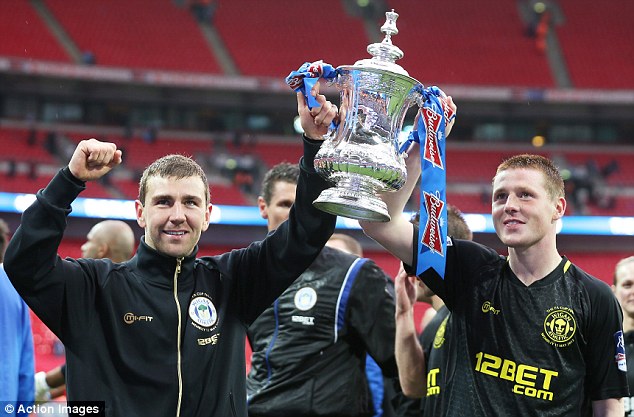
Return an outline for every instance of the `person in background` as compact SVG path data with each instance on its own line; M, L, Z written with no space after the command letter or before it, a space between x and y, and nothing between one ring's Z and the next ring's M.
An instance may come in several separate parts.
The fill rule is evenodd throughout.
M0 361L0 401L3 401L3 412L10 416L16 415L20 406L27 406L33 403L34 397L34 350L29 309L9 280L5 272L3 263L5 251L9 240L10 231L6 222L0 218L0 350L2 357Z
M374 409L373 417L396 417L394 406L402 401L403 396L398 385L394 379L384 377L381 368L369 354L366 354L366 374L372 397ZM341 233L334 233L326 244L326 246L338 249L347 253L363 258L363 249L359 241L351 236ZM394 283L389 279L387 291L394 294Z
M386 377L396 379L397 373L394 351L394 299L390 287L390 279L374 262L329 246L344 238L336 233L314 262L249 328L247 333L252 350L251 369L247 378L248 409L250 417L277 416L287 415L297 417L320 416L374 416L382 402L382 398L373 399L366 373L366 353L373 357ZM287 221L289 210L296 198L298 165L283 163L275 166L265 175L258 203L261 216L266 219L269 232L273 232ZM378 389L383 385L379 374Z
M616 264L614 274L614 281L612 287L613 291L621 306L623 313L623 326L625 349L625 354L627 358L634 358L634 256L630 256L622 259ZM634 389L634 364L630 361L627 368L627 378L631 396L624 398L624 409L626 417L634 417L634 396L632 396Z
M420 280L413 276L408 276L402 265L395 280L396 286L396 299L397 309L403 309L399 315L405 319L397 321L397 333L400 337L409 339L416 336L416 330L414 320L414 302L424 302L430 304L432 308L426 310L432 312L427 322L422 327L422 332L418 338L424 357L420 357L420 362L416 364L426 370L426 395L422 398L405 398L397 407L397 415L401 417L440 416L441 400L445 390L445 381L449 351L449 345L448 340L451 336L451 313L440 297L436 295ZM447 234L453 239L472 240L473 235L461 212L455 206L447 204ZM414 225L419 225L419 212L411 220ZM409 386L404 387L408 393L417 390ZM403 384L407 385L407 380L403 380Z
M24 212L21 223L7 249L5 267L10 280L32 309L66 347L66 378L68 401L101 400L105 402L105 415L120 417L171 415L192 417L213 416L246 417L245 365L244 346L246 329L316 258L334 230L336 217L315 209L311 204L329 184L315 171L313 162L331 122L338 117L338 109L319 92L318 83L312 91L318 105L309 110L301 93L296 96L303 133L304 156L301 160L297 196L287 221L263 239L244 248L214 256L196 257L201 234L208 229L212 210L208 181L202 168L193 159L180 155L169 155L158 159L145 169L140 182L139 199L135 201L136 221L145 232L133 258L119 265L108 259L60 259L57 252L73 202L88 182L98 180L122 161L122 154L115 144L90 139L79 141L67 167L61 169Z
M121 263L127 261L133 257L135 248L135 239L133 230L126 222L118 220L103 220L92 227L88 233L86 242L81 246L82 258L100 259L107 258L116 263ZM56 398L64 394L65 390L65 383L66 363L47 371L40 371L35 374L35 400L41 402Z
M81 248L83 258L87 258L100 259L107 258L116 263L121 263L127 261L134 255L135 245L135 239L133 229L126 223L119 220L104 220L94 225L87 235L87 239Z
M351 236L346 234L340 233L333 233L333 234L325 245L329 247L338 249L347 253L349 253L361 258L363 257L363 249L361 245L358 240Z

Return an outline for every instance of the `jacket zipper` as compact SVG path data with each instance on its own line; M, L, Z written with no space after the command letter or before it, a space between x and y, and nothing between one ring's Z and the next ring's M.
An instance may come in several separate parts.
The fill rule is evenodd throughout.
M182 257L177 259L177 263L173 281L174 285L173 290L174 299L176 304L178 321L177 330L177 364L178 386L178 399L177 404L176 417L180 417L183 386L182 380L181 357L181 325L182 321L181 316L181 309L178 297L178 277L181 271L181 263L183 259Z

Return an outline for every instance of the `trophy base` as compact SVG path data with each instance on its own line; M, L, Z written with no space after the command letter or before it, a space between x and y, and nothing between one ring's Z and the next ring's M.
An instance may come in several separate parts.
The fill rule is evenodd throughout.
M346 192L340 189L332 188L322 191L319 197L313 202L313 206L325 212L336 215L359 220L378 222L389 222L391 218L388 213L387 206L380 198L370 195Z

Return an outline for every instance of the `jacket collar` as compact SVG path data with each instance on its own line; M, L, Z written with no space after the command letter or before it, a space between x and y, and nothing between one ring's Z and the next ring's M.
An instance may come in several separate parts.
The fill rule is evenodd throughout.
M167 285L171 288L177 265L177 258L165 255L148 246L145 242L144 236L142 237L139 244L137 251L134 257L130 262L140 273L144 280L163 285ZM181 271L179 277L179 283L184 283L193 280L193 272L198 246L196 246L191 255L184 257L181 263Z

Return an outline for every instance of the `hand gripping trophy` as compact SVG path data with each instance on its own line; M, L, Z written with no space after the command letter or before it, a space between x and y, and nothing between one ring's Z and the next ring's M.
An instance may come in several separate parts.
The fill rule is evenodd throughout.
M386 22L380 29L386 35L382 42L371 44L366 48L373 58L360 60L353 65L343 65L334 70L330 65L320 62L306 63L297 71L292 72L285 81L296 91L304 91L310 108L310 97L307 93L318 78L324 78L334 83L340 93L340 124L332 127L315 159L315 169L335 186L323 191L313 204L319 209L329 213L360 220L386 222L390 220L386 206L377 193L399 190L406 181L406 171L403 156L399 147L398 139L407 110L414 104L422 105L425 93L424 86L394 61L403 57L403 52L392 43L391 37L399 32L395 24L399 15L393 11L386 13Z

